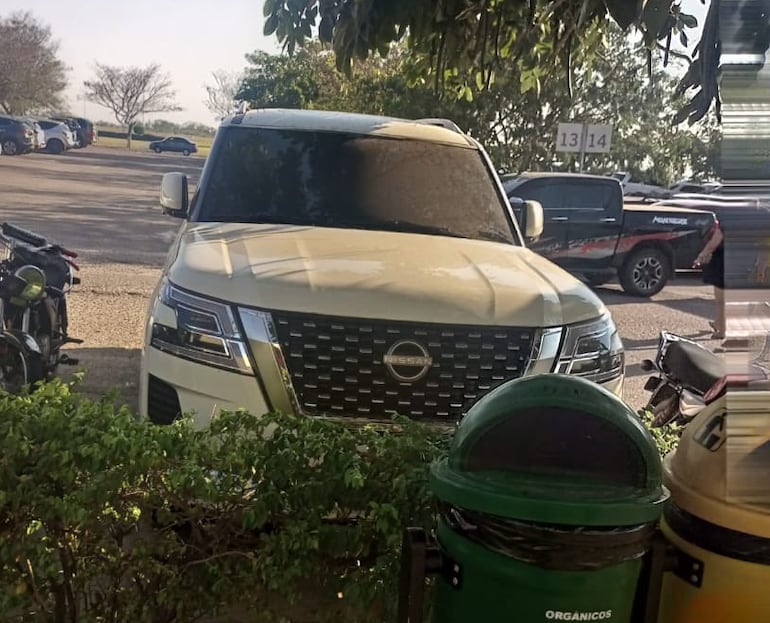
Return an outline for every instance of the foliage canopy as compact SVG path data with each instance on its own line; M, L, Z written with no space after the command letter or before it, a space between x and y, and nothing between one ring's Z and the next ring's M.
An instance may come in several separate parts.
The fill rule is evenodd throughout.
M67 84L67 68L58 56L58 44L53 40L50 28L36 20L29 12L12 14L5 18L0 18L0 109L9 114L20 115L57 108L62 105L61 94Z
M665 50L666 62L674 38L687 45L689 32L698 25L696 18L682 11L681 0L439 0L308 0L264 0L265 34L276 36L290 54L315 36L334 47L338 68L349 74L355 59L366 59L372 52L387 56L391 43L406 39L410 50L423 63L415 68L420 76L431 76L436 86L452 82L468 97L489 87L499 70L516 65L522 74L521 90L538 88L547 77L560 73L567 91L571 92L573 71L591 60L595 52L606 45L603 35L611 21L625 31L634 27L642 34L647 60L651 70L653 51ZM716 100L718 113L718 34L716 26L719 2L712 2L691 70L679 86L682 94L689 92L691 96L675 121L687 118L692 122L702 119Z

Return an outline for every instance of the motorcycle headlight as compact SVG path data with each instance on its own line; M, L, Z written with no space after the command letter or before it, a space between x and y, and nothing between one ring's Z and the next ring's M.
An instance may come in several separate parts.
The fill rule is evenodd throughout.
M624 350L618 331L609 315L604 315L596 321L567 326L556 372L581 376L595 382L605 382L621 376L624 370Z
M159 292L159 299L162 304L174 310L176 318L176 327L172 327L156 322L152 323L151 344L157 349L192 361L249 375L253 374L247 347L231 308L226 304L196 295L178 288L165 278Z
M44 272L36 266L30 265L25 265L15 271L14 276L23 286L15 296L27 303L32 303L42 298L45 293L46 280Z

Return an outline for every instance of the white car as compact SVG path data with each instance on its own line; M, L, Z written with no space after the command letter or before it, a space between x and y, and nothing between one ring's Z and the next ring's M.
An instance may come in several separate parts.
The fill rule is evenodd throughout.
M71 129L65 124L61 122L44 119L38 121L45 133L45 138L47 145L46 150L51 153L58 154L62 153L77 146L77 140Z
M623 188L623 194L626 196L637 196L663 199L671 196L672 192L671 190L658 185L644 183L636 179L629 172L617 172L611 176L620 181Z
M671 195L690 194L696 194L703 195L716 193L724 186L719 182L706 182L700 183L685 179L677 182L670 187Z
M473 403L506 380L532 374L555 372L582 376L620 395L624 377L624 347L603 301L576 278L526 247L525 238L536 238L543 230L543 209L537 202L527 202L520 226L487 154L478 142L459 131L427 122L334 112L272 109L239 113L223 121L191 201L185 173L165 173L161 186L162 211L182 221L149 306L140 372L140 414L158 424L169 424L182 413L194 413L196 425L203 427L221 410L244 408L258 416L273 410L351 422L387 421L392 413L451 427Z

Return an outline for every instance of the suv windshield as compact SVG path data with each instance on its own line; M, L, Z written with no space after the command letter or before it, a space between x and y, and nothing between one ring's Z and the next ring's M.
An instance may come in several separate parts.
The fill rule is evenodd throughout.
M507 217L507 206L497 192L489 171L480 153L475 149L429 142L346 133L256 128L226 128L218 141L217 154L212 158L202 196L195 199L191 220L201 222L268 223L435 234L515 244L520 244Z

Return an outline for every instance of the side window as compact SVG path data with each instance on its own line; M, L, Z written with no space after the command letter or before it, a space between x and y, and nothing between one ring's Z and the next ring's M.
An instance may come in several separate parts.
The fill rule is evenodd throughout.
M599 184L573 181L566 183L564 207L566 209L602 211L605 203L608 186L603 184Z
M563 194L559 183L540 181L534 182L526 182L508 192L509 196L519 197L524 200L531 200L538 201L542 206L544 210L558 210L563 208Z
M613 184L584 182L568 182L564 193L565 201L564 208L605 214L614 216L622 202L622 190Z

